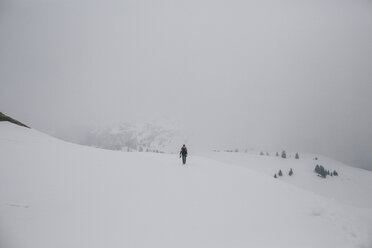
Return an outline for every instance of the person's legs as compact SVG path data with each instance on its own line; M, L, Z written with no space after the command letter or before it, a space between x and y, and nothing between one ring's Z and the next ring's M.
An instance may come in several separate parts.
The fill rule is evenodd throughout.
M182 157L183 163L184 165L186 162L186 156L183 155Z

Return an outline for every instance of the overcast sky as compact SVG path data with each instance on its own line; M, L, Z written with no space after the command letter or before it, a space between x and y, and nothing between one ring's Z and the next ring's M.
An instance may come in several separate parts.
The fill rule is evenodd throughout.
M0 111L24 122L38 130L50 133L81 125L112 125L119 122L138 121L160 118L178 118L206 144L213 146L235 146L274 150L281 149L304 152L317 152L359 167L372 168L372 0L366 0L197 0L161 1L63 0L0 0Z

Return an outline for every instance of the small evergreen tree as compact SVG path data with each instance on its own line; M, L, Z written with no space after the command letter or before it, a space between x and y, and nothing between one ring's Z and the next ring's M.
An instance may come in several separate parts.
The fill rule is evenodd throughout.
M338 176L338 174L336 170L334 170L333 173L334 176Z
M288 174L290 176L292 176L293 175L293 171L291 167L290 170Z
M286 154L285 150L283 150L281 156L281 157L285 159L287 157Z
M270 153L266 152L266 156L269 156L269 154Z
M261 151L260 154L262 156L265 154Z
M327 172L322 165L319 166L318 164L315 168L315 172L320 176L324 178L326 178L327 174L328 174Z
M279 153L277 152L276 151L276 156L279 157Z
M299 154L297 152L295 155L295 159L299 159Z
M283 176L282 171L280 169L278 173L279 176Z
M278 175L274 174L274 178L277 178L277 176Z

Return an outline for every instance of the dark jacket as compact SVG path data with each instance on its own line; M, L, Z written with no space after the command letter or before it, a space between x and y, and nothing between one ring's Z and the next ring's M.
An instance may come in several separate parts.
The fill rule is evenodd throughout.
M181 155L183 156L187 156L187 149L184 145L181 149L180 154Z

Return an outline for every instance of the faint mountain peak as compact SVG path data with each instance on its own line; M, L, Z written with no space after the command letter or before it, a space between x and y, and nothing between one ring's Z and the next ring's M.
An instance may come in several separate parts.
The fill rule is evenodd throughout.
M155 122L135 123L125 122L113 127L97 127L88 132L85 138L80 144L114 150L133 151L145 151L168 152L175 152L178 147L182 142L181 136L182 130L178 127L176 122L170 122L159 121Z

